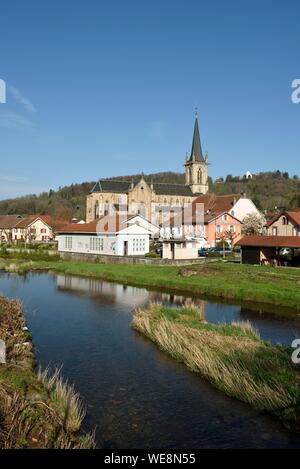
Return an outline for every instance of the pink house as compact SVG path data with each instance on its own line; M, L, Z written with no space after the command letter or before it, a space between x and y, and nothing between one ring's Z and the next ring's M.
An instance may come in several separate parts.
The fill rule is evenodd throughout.
M204 216L205 236L207 244L211 247L215 246L217 242L222 240L224 238L228 241L230 241L234 244L241 238L242 222L227 212L222 213L214 214L207 214Z

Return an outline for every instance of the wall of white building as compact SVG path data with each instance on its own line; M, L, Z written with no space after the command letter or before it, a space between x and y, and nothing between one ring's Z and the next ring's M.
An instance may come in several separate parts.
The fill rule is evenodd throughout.
M181 243L174 243L173 245L174 253L171 249L171 244L165 241L163 244L163 259L173 259L177 260L190 259L195 259L199 257L198 254L199 245L197 242L189 241L185 241Z
M237 201L233 207L229 212L232 215L236 218L241 221L243 221L246 216L253 213L260 217L262 217L261 213L254 204L251 199L246 198L242 198Z
M92 254L117 255L121 256L128 255L133 256L143 255L149 252L149 234L134 234L118 233L116 234L83 234L60 234L58 237L58 250L61 252L67 252Z

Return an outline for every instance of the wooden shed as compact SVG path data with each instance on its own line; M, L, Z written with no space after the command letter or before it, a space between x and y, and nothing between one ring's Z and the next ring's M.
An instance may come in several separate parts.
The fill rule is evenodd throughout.
M241 263L248 264L265 264L272 263L286 265L300 265L300 236L244 236L235 244L241 247ZM286 253L288 252L288 255L283 256L283 248Z

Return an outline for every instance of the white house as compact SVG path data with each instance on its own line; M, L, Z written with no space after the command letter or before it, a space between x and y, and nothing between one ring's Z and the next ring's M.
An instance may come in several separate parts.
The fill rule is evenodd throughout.
M229 211L230 214L242 222L247 215L254 214L258 216L258 217L262 217L262 214L257 208L251 199L244 197L242 197L237 200Z
M123 223L127 223L129 225L137 225L151 232L151 238L154 239L155 237L159 237L159 234L160 230L159 226L146 219L146 218L141 215L133 215L123 221Z
M69 224L59 231L58 236L58 248L59 252L64 252L88 254L97 254L127 256L142 256L149 252L149 239L152 232L136 224L129 224L117 215L115 216L106 216L98 220L84 224Z
M48 241L53 238L53 234L52 227L48 223L48 218L43 219L43 216L30 216L20 220L14 227L12 231L12 241L38 242L44 241Z

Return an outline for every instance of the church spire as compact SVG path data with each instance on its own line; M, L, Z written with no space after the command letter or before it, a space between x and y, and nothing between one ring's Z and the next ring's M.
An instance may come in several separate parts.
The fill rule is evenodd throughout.
M199 162L203 162L205 161L203 156L200 138L198 122L198 116L197 109L196 107L194 128L193 141L192 146L191 155L188 161L190 162L194 161Z

